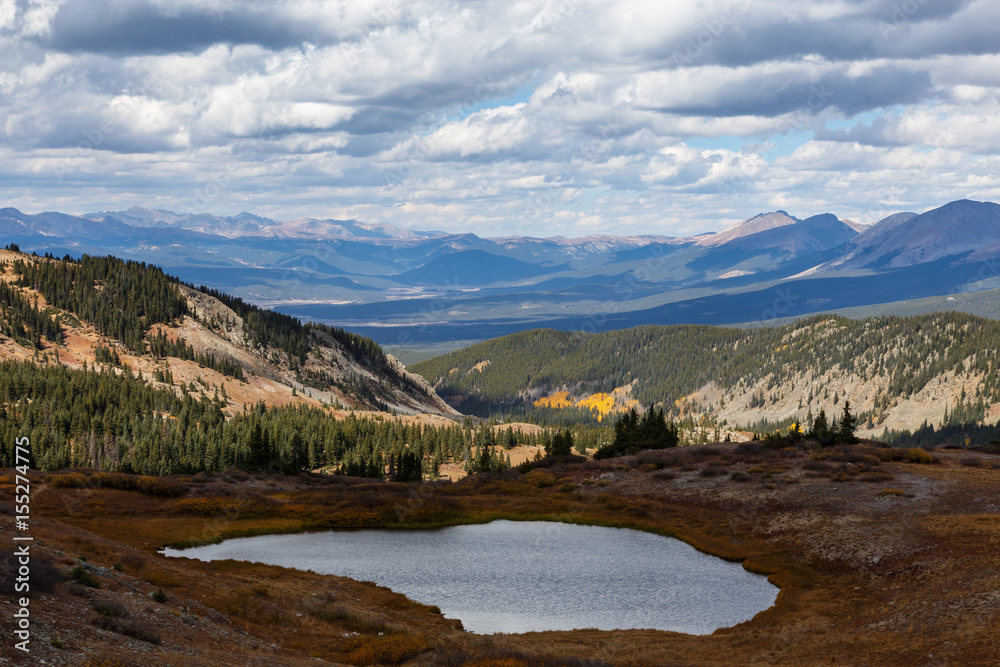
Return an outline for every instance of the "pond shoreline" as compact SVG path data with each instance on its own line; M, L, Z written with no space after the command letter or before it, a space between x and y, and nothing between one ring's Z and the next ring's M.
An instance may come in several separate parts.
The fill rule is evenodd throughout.
M496 520L485 523L467 524L436 529L367 529L239 538L190 550L165 549L164 556L212 561L234 559L377 582L421 602L438 606L450 617L460 619L468 630L479 634L566 631L589 628L606 630L651 629L702 635L743 622L773 605L779 590L734 563L712 557L675 538L629 528L593 526L580 523Z

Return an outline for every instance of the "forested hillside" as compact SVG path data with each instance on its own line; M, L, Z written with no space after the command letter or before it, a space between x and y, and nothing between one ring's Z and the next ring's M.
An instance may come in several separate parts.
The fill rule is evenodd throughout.
M382 416L332 418L327 410L303 406L265 407L261 402L242 413L226 417L223 401L151 386L129 371L68 369L60 364L4 361L0 363L0 465L11 467L16 437L30 437L33 467L44 470L83 466L154 475L239 468L287 473L326 467L333 471L365 477L413 480L425 475L437 476L438 465L449 460L469 460L471 470L509 468L509 461L497 445L546 444L545 435L525 435L508 429L497 434L485 427L409 424Z
M439 394L471 414L521 414L539 410L546 397L562 389L570 394L563 407L577 411L586 397L623 389L643 406L662 405L671 417L698 416L748 427L763 423L802 422L823 408L833 415L839 402L847 397L861 414L863 430L917 428L926 420L933 424L996 421L1000 399L1000 372L995 351L1000 347L1000 322L956 313L942 313L909 318L885 317L857 321L822 315L782 327L747 330L702 326L642 327L596 334L535 330L492 340L410 366L435 386Z
M49 353L58 358L63 347L70 367L79 367L91 360L86 350L71 351L63 342L68 332L73 340L99 338L92 347L93 361L134 368L159 382L173 383L178 359L242 382L260 377L284 386L279 393L301 392L325 402L370 409L441 412L449 410L427 387L384 353L376 342L339 328L301 323L298 319L258 307L208 287L187 285L146 263L85 255L79 259L29 256L10 249L5 254L0 291L0 334L30 350ZM206 383L206 378L192 371L185 380ZM156 361L157 369L148 369L149 361ZM213 385L222 389L226 383L220 380ZM269 385L260 391L275 392Z
M346 412L355 409L457 415L418 377L412 375L371 340L339 328L308 324L212 290L183 284L153 266L106 257L84 257L79 260L25 255L13 247L0 251L0 459L8 465L15 437L30 436L35 462L42 470L81 465L154 474L188 471L276 466L293 471L324 466L365 476L432 473L441 460L464 457L475 439L476 453L485 465L500 466L504 460L478 451L491 440L460 428L398 422L385 415ZM347 419L332 419L332 408Z

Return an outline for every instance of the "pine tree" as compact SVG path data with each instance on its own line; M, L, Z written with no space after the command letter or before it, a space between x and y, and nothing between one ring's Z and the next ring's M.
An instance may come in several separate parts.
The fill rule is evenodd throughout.
M832 434L825 411L825 409L821 409L818 415L813 422L812 428L808 435L813 438L819 441L821 445L826 445L832 442Z
M836 440L841 443L856 443L858 440L855 434L857 419L850 411L850 402L845 399L843 411L836 437Z

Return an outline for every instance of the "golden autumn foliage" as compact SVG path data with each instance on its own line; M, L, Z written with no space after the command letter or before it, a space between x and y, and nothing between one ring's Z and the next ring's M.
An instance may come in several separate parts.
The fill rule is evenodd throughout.
M548 396L537 399L534 403L534 407L544 407L556 409L562 409L574 406L574 401L570 399L568 391L558 391Z
M620 387L609 393L600 392L574 399L568 391L558 391L534 401L534 407L558 409L577 408L586 409L594 412L599 422L609 415L622 413L634 408L638 409L640 405L638 401L629 397L629 389Z

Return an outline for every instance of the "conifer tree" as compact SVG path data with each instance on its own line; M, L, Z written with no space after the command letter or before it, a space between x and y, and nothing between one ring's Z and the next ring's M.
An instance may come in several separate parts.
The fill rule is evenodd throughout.
M843 411L837 433L836 440L841 443L854 443L858 441L855 432L857 421L856 416L852 415L850 411L850 402L845 399Z

